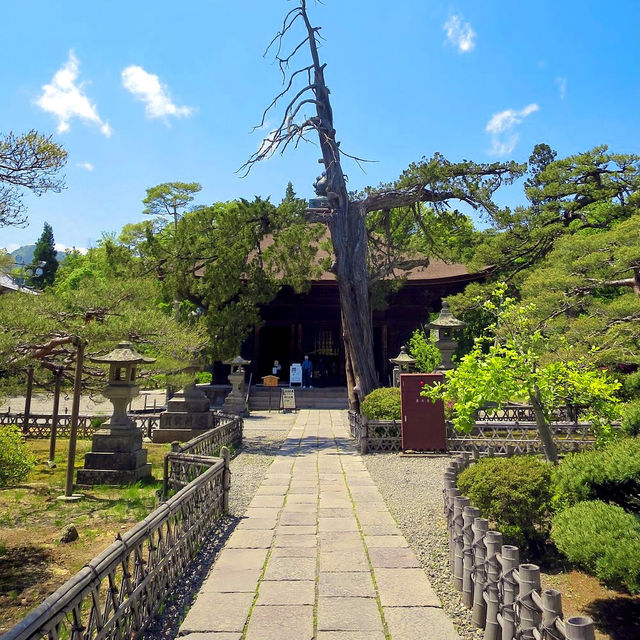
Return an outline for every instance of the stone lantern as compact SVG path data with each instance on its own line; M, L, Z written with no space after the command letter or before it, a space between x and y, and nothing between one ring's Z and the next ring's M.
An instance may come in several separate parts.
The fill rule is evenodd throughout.
M427 325L427 328L438 332L438 340L434 343L440 351L442 356L442 362L438 368L439 371L453 369L453 364L451 358L456 348L458 343L453 337L454 331L464 328L467 324L454 317L450 310L448 302L442 301L442 309L437 319Z
M127 408L132 399L138 395L139 391L136 381L136 369L139 364L155 362L155 358L147 358L133 350L129 342L121 342L115 349L105 356L90 358L92 362L109 363L108 385L102 393L113 403L113 414L92 437L92 450L86 454L84 468L78 471L77 484L91 485L100 484L112 485L127 484L151 475L151 464L147 462L147 450L142 448L142 434L135 422L127 414Z
M230 365L231 369L228 378L232 386L232 390L225 400L222 408L223 412L242 416L248 413L245 400L245 391L244 387L245 373L244 367L252 363L250 360L245 360L239 355L232 359L225 361L224 364Z
M400 348L400 353L394 358L389 359L389 362L395 365L392 374L392 383L394 387L400 387L400 373L407 373L413 371L416 360L407 353L405 344Z

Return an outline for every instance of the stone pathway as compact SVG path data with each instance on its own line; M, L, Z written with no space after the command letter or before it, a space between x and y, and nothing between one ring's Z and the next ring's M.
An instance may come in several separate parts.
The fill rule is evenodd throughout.
M345 411L300 411L291 430L245 514L224 547L179 631L186 640L419 640L458 640L458 635L391 515L349 437Z

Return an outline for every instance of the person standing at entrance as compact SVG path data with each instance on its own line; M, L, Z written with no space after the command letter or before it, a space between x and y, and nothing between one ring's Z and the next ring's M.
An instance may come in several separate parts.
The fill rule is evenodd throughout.
M308 355L305 355L304 360L302 364L302 388L312 388L311 382L312 378L313 370L313 365Z

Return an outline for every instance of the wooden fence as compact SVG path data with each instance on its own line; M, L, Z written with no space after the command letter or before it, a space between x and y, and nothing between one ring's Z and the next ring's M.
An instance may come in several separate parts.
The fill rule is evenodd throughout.
M469 498L461 496L456 484L457 475L471 463L469 454L464 453L449 465L444 477L444 501L449 533L449 562L455 588L462 593L463 604L472 611L472 619L474 626L485 629L484 640L512 640L516 639L555 640L595 640L594 622L588 617L577 616L563 620L561 595L556 589L541 590L539 566L520 562L519 547L502 544L502 533L488 529L488 520L481 517L479 510L471 505Z
M238 448L242 443L243 419L237 416L218 415L214 428L204 433L183 444L173 443L171 452L165 456L164 462L163 485L163 496L165 499L170 490L178 490L190 483L209 466L223 447L232 446Z
M504 456L508 453L533 453L542 452L542 444L534 421L510 422L502 419L493 421L479 419L489 416L495 417L496 409L479 411L475 425L469 434L457 432L450 423L447 423L447 450L451 452L471 452L475 450ZM396 452L402 450L401 427L400 421L369 421L360 414L349 411L349 421L351 436L357 441L361 453ZM589 422L559 421L550 425L559 453L566 453L593 446L597 439ZM504 409L509 417L519 416L525 418L531 418L530 407L508 407ZM567 417L561 412L557 412L556 417Z
M228 509L228 495L230 487L229 450L225 445L240 445L242 437L242 419L234 416L217 416L217 426L208 432L180 446L165 459L163 488L177 489L176 493L89 563L19 623L2 636L2 640L67 640L130 640L141 635L198 552L209 533ZM220 450L221 457L214 457L212 452Z

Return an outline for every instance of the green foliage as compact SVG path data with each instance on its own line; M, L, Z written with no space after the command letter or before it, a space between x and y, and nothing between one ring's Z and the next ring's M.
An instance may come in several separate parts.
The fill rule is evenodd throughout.
M374 390L366 396L362 403L361 408L362 414L369 420L401 420L401 410L400 389L396 387L383 387Z
M558 548L571 562L583 568L611 587L618 588L622 587L633 593L640 593L640 522L637 517L624 511L621 507L598 501L590 501L579 503L564 510L553 518L551 537Z
M166 216L173 217L174 227L174 232L177 233L178 218L193 200L196 193L200 191L202 187L199 183L170 182L157 185L147 189L147 195L143 201L145 207L143 211L144 214L163 217Z
M43 289L53 284L59 264L55 244L52 227L45 221L42 233L36 243L34 251L33 260L31 266L34 273L28 279L28 284L39 289ZM41 275L37 275L36 269L42 269Z
M640 436L640 398L628 403L622 407L621 414L621 429L626 435L633 436Z
M21 189L29 189L37 196L49 191L58 192L64 187L64 180L57 175L67 160L67 153L62 147L54 142L51 136L46 137L33 130L25 134L16 135L11 132L5 135L0 133L0 227L9 225L22 226L26 221Z
M27 446L17 426L13 425L1 426L0 427L0 487L4 487L18 483L24 479L35 466L36 460Z
M428 373L433 372L442 361L441 353L435 345L435 339L426 337L424 331L420 329L416 329L413 333L408 344L410 355L416 360L415 367L417 372L424 373Z
M573 505L580 501L596 499L613 502L627 509L640 513L640 438L624 438L613 442L600 449L593 450L567 455L556 469L554 477L555 499L556 503Z
M496 319L484 337L478 339L470 353L464 356L457 369L447 372L447 384L424 389L422 394L432 399L441 398L454 403L455 415L452 422L455 428L468 433L474 425L476 411L489 401L501 406L511 401L528 400L534 407L537 425L548 460L556 460L556 454L549 428L553 408L571 404L583 407L583 417L592 422L601 441L605 441L612 436L612 423L619 416L617 392L621 385L606 373L589 365L584 359L573 360L568 357L562 362L546 362L547 340L541 328L532 317L535 307L521 306L505 295L506 285L502 284L497 287L492 298L484 303L483 308Z
M211 384L213 377L212 373L207 371L201 371L196 373L195 380L196 384Z
M639 370L625 376L623 384L626 397L631 398L636 398L640 399L640 370Z
M548 530L548 517L551 500L550 482L551 478L551 466L531 456L517 456L510 458L486 458L470 466L462 472L458 478L457 484L462 494L470 498L472 505L480 509L482 516L493 520L508 541L514 544L534 547L543 542Z

